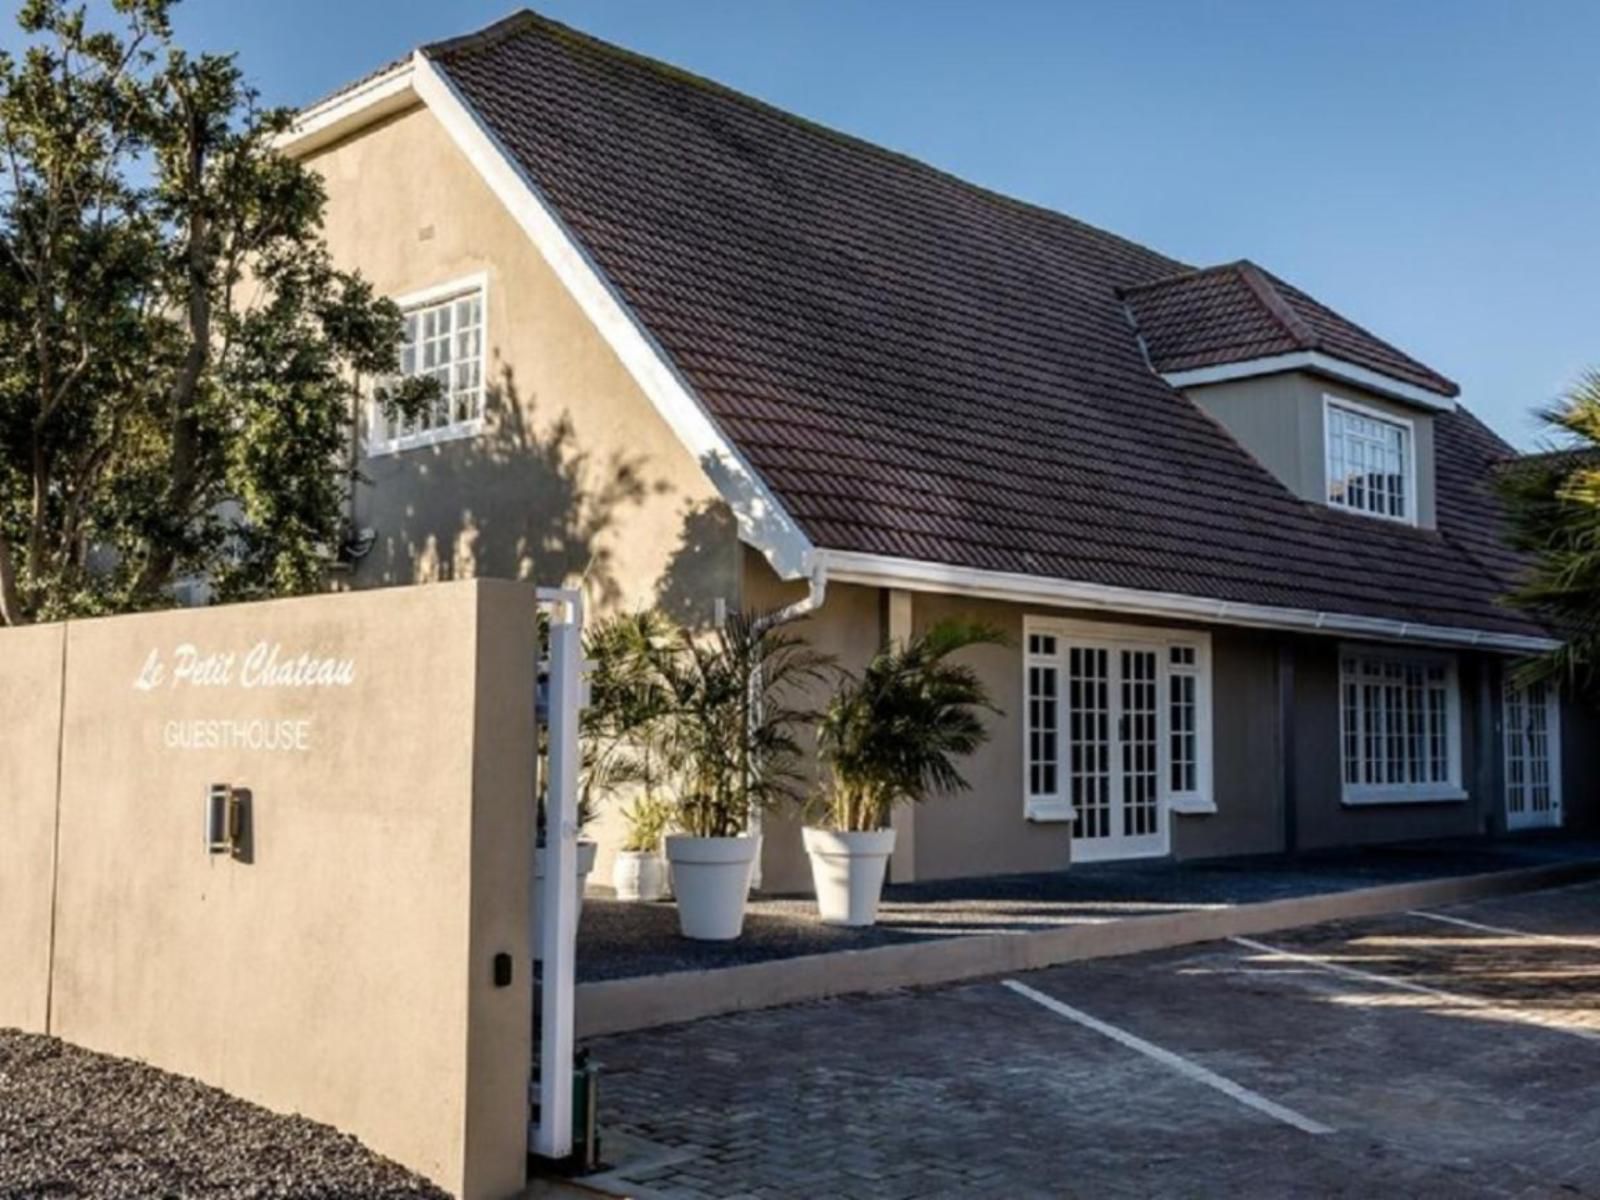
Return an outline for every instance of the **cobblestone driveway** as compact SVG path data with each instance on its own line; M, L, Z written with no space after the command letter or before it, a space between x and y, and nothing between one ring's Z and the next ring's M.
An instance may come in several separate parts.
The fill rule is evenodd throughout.
M603 1113L622 1166L599 1183L638 1197L1251 1197L1600 1197L1600 884L1413 915L1320 926L1261 939L1066 966L1019 977L1038 993L1181 1060L1175 1066L992 981L754 1013L594 1042L604 1072ZM1332 1132L1313 1135L1196 1078L1205 1071Z

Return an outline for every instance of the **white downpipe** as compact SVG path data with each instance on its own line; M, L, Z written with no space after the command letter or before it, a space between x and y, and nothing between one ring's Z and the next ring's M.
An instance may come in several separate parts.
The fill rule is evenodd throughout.
M582 660L583 603L577 590L538 588L538 601L551 607L548 710L549 760L546 794L546 866L538 906L543 951L539 1094L540 1120L533 1132L533 1152L548 1159L564 1159L572 1153L572 1066L575 1036L575 938L578 913L577 878L577 792L580 761L579 726L583 701Z
M756 622L756 629L760 631L782 622L803 617L821 608L826 598L827 582L827 566L822 554L813 554L808 581L808 591L805 597L770 614ZM750 707L752 719L759 719L759 699L760 679L758 673L751 681L752 693ZM748 833L759 839L763 833L761 812L755 811L750 814ZM758 890L762 882L762 857L758 852L751 875L750 889Z
M758 629L764 629L778 623L808 615L821 607L825 601L828 577L826 559L820 553L814 554L808 579L808 592L805 597L767 616L757 623Z

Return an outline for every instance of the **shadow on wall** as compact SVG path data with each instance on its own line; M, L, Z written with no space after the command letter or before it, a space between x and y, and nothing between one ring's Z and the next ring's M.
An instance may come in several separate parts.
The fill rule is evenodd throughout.
M361 460L364 481L358 485L355 525L375 531L372 549L357 565L352 583L360 588L481 577L517 579L545 586L581 586L596 611L657 606L686 625L708 622L719 597L736 606L742 558L735 519L723 501L685 499L674 513L665 508L675 488L634 444L641 439L625 427L600 435L610 448L580 444L577 427L566 409L546 424L539 421L540 396L522 391L512 368L504 365L485 393L485 428L476 435Z
M667 481L648 478L648 457L622 447L602 456L579 445L571 413L564 411L542 429L536 424L537 396L523 396L511 367L504 367L485 397L486 427L477 435L362 460L363 481L357 488L356 525L373 529L377 539L354 573L357 586L377 586L480 577L511 578L553 587L581 582L592 603L604 607L621 603L626 589L617 574L615 549L617 529L652 500L673 490Z
M711 614L712 600L720 593L732 609L736 597L727 593L731 588L718 589L718 582L727 579L731 553L736 563L739 555L736 523L727 506L720 502L690 502L682 508L679 540L656 586L655 602L657 608L677 623L692 626L706 621Z

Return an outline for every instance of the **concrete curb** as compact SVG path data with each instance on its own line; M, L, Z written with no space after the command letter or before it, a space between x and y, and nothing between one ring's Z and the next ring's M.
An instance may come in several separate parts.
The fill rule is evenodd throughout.
M939 984L1041 968L1082 959L1119 956L1332 921L1392 913L1425 906L1452 904L1600 878L1600 859L1381 886L1175 914L1139 917L1025 933L955 936L934 941L797 957L729 967L586 983L577 987L577 1036L591 1037L676 1024L718 1015L846 995Z

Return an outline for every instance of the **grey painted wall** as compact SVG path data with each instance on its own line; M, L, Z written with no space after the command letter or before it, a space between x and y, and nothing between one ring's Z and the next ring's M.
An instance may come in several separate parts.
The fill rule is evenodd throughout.
M1486 831L1487 812L1498 802L1498 793L1485 795L1476 769L1479 747L1471 731L1478 727L1479 679L1485 665L1480 657L1462 653L1458 658L1462 698L1462 780L1470 798L1464 801L1347 806L1342 803L1338 669L1339 644L1331 640L1303 639L1295 647L1296 693L1296 745L1299 847L1303 849L1415 839L1473 835Z
M1592 703L1567 698L1562 707L1562 744L1563 750L1562 805L1566 828L1592 832L1600 829L1600 713Z
M1432 529L1436 523L1433 418L1430 412L1302 372L1288 372L1185 389L1187 396L1220 424L1269 471L1298 496L1316 503L1326 503L1324 396L1351 401L1412 422L1416 476L1418 525Z
M1212 626L1214 814L1171 814L1173 857L1191 859L1277 853L1286 848L1285 746L1279 704L1285 662L1294 693L1291 744L1296 845L1302 850L1484 833L1504 829L1499 707L1502 659L1470 652L1456 654L1461 690L1462 785L1469 797L1458 801L1347 806L1342 799L1337 639ZM945 615L986 619L1006 633L1010 646L983 650L972 659L1003 711L990 719L992 740L965 767L972 791L924 803L915 813L915 860L918 879L1069 868L1070 826L1026 821L1023 800L1022 632L1025 615L1048 609L946 595L916 594L912 600L913 628L920 631ZM809 636L852 668L863 664L883 638L882 591L841 585L831 588L824 610L804 623ZM1600 767L1600 714L1571 702L1564 707L1564 791L1569 827L1600 824L1600 799L1592 786ZM780 814L766 823L765 886L772 891L809 891L808 869L799 844L798 821ZM745 599L761 608L800 597L800 584L778 585L763 561L746 554ZM1093 621L1108 615L1057 609L1055 615ZM1114 624L1176 625L1118 615Z
M1269 632L1221 629L1212 633L1214 793L1218 812L1204 815L1174 814L1172 833L1174 855L1179 858L1200 858L1277 852L1283 848L1283 801L1277 697L1278 687L1277 638Z

